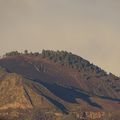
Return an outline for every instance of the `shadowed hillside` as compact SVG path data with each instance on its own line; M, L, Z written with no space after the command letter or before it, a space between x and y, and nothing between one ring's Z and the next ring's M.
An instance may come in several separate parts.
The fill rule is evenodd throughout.
M71 53L69 53L65 51L56 51L58 52L46 50L48 51L43 50L42 54L38 53L27 53L19 55L21 54L19 53L14 55L10 53L9 52L10 56L8 55L3 59L0 60L0 65L5 68L8 70L6 71L15 72L24 75L24 76L34 80L41 81L44 79L44 82L56 83L60 84L74 87L85 91L90 93L92 95L97 95L102 97L106 97L118 99L120 98L120 79L114 75L112 73L108 74L103 70L80 57Z
M42 53L29 53L26 50L24 54L16 51L11 52L6 54L4 58L0 59L0 91L0 115L4 116L8 115L16 117L16 119L21 116L26 117L32 115L31 118L39 119L38 112L42 114L43 118L48 117L46 118L50 120L58 119L55 117L60 116L62 120L62 116L67 117L66 115L74 116L79 116L81 120L83 115L87 119L91 118L91 116L97 118L97 116L102 116L99 118L105 117L105 116L110 118L114 112L117 113L120 109L120 78L112 74L113 73L108 74L98 66L92 64L88 61L78 56L68 52L64 51L56 51L58 52L47 50L43 50ZM75 117L75 120L78 118ZM48 116L45 115L48 114Z

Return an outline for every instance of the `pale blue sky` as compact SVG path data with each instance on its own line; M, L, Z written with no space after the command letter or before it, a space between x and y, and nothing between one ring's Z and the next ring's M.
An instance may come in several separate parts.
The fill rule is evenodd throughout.
M13 50L24 51L22 50L27 49L30 51L41 51L39 50L44 49L65 50L70 51L83 57L100 66L109 72L110 71L116 74L116 75L120 75L120 63L119 65L120 57L119 53L120 49L120 0L0 0L0 53L1 55L6 52Z

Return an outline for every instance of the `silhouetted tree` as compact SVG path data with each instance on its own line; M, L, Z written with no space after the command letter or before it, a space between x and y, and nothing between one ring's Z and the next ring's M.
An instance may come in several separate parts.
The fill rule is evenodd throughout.
M6 52L5 56L14 56L19 55L21 54L17 51L12 51L7 53Z
M27 55L28 54L28 50L24 50L24 54Z

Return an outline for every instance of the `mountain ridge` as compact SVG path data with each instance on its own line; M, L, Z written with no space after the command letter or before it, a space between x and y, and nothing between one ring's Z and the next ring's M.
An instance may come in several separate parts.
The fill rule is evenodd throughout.
M41 109L39 103L42 98L43 103L43 107L49 110L50 109L54 111L54 113L61 115L64 114L69 114L74 111L78 112L95 112L99 111L108 113L109 112L116 111L116 112L120 110L120 94L119 90L120 86L120 78L112 74L108 74L103 70L80 57L71 53L64 51L58 51L56 52L54 51L45 50L41 53L27 53L21 54L17 52L8 53L5 57L0 59L0 66L4 68L1 72L1 80L6 84L7 82L3 75L4 71L6 73L5 76L11 75L13 78L7 77L10 79L9 81L11 88L16 88L15 81L12 81L15 75L18 76L24 81L22 85L24 93L27 98L31 110L36 109ZM0 83L0 86L3 87L3 83ZM10 93L15 93L12 89ZM7 88L5 85L4 90L5 88L5 92ZM15 78L16 81L19 78ZM35 111L31 114L36 113ZM7 94L6 97L9 98ZM20 92L16 92L16 94ZM1 94L0 98L2 98Z

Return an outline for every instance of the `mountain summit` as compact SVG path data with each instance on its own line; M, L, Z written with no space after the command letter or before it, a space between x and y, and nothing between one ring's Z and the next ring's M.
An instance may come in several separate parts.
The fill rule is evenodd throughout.
M17 120L21 119L36 120L58 120L56 119L65 120L78 120L84 119L88 120L95 119L103 120L107 118L111 120L114 118L116 119L119 114L120 110L120 78L112 74L113 73L108 74L98 66L92 64L88 61L79 56L65 51L61 51L43 50L42 53L30 53L26 50L24 54L19 52L15 51L8 53L2 58L0 60L0 92L1 90L0 97L0 116L6 119L10 118Z

